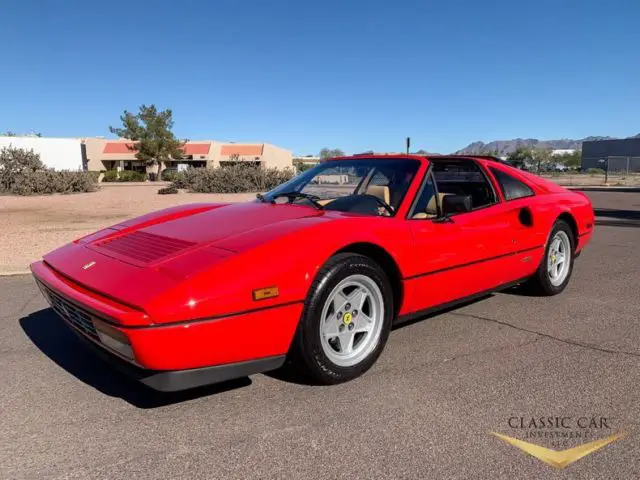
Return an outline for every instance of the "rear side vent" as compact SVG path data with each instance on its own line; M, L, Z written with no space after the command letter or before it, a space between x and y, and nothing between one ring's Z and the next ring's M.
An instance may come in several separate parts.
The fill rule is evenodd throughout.
M158 260L175 254L193 245L195 243L177 239L139 231L134 232L113 238L97 242L95 246L144 263L151 263Z

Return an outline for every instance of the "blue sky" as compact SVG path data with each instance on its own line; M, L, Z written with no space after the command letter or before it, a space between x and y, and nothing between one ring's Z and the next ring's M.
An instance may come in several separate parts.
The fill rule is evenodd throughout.
M405 137L411 135L414 148L447 153L473 142L520 137L553 138L579 138L590 135L629 136L640 132L640 4L637 0L493 1L452 0L444 1L284 1L276 0L248 1L59 1L7 0L2 7L0 42L4 47L0 67L0 131L38 131L47 136L109 136L108 125L117 125L119 114L145 103L173 109L176 134L182 138L270 142L303 154L317 153L322 147L337 147L352 153L365 150L402 151Z

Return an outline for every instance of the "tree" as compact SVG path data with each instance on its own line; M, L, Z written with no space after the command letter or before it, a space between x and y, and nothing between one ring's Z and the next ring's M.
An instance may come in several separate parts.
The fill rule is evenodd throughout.
M161 162L180 159L183 154L182 149L186 141L178 140L172 132L173 125L172 112L169 108L159 112L154 105L142 105L137 116L125 110L120 117L123 127L119 128L109 127L110 131L122 138L131 140L136 143L129 149L136 152L135 157L147 165L156 165L159 177L161 169Z
M336 157L345 156L344 152L340 149L330 149L325 147L320 151L319 156L321 160L325 160Z
M564 153L560 155L554 156L554 160L570 168L576 168L580 167L581 163L581 151L576 149L573 153Z
M533 160L536 165L536 173L539 174L542 166L549 164L552 158L551 149L533 149L532 152Z
M315 164L302 163L304 162L298 158L299 159L294 159L292 163L295 168L296 168L297 172L301 173L314 167L315 167Z
M8 130L1 134L0 135L0 136L11 137L17 137L18 135L16 132ZM20 136L35 137L42 137L42 134L39 132L35 132L31 131L31 132L27 134L23 134Z
M533 161L533 155L532 150L526 147L521 146L516 148L516 150L512 152L507 156L507 160L510 164L519 168L523 168Z

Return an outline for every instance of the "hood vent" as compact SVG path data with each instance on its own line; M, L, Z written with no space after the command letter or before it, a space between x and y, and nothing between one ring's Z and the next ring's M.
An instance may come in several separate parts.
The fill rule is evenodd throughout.
M157 235L140 231L134 231L134 232L113 238L96 242L96 246L134 260L148 264L169 256L173 255L195 244L195 243L173 238Z

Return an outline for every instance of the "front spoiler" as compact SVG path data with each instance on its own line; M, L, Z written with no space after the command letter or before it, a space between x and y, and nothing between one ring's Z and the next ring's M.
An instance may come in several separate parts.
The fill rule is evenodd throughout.
M92 350L103 360L127 376L157 391L168 392L180 391L239 378L280 368L285 363L286 355L280 355L240 362L192 369L168 371L160 371L143 369L123 360L100 347L72 328L71 330Z

